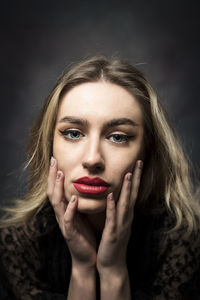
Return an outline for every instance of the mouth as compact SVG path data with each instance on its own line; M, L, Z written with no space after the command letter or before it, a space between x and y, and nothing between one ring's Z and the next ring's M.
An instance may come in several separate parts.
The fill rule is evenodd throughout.
M107 191L108 187L104 186L87 185L86 184L78 183L73 183L74 186L78 192L85 194L93 194L95 195L103 193L106 191Z
M82 177L73 182L73 184L76 190L81 193L86 194L91 194L96 195L101 194L108 190L108 189L110 185L99 177L92 178L88 177Z

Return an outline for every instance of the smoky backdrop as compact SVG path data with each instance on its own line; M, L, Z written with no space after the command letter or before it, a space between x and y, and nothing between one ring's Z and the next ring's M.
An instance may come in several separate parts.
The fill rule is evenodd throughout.
M26 147L28 139L28 134L35 118L43 102L59 76L70 63L95 54L116 55L121 57L138 66L145 74L158 94L161 101L165 106L171 118L196 169L200 167L200 142L199 135L200 125L199 118L200 110L199 87L199 55L200 51L199 38L200 34L199 1L125 1L103 1L88 0L58 1L47 0L39 1L11 1L1 1L0 20L1 39L0 54L1 68L0 127L1 131L0 164L0 201L1 205L8 202L12 197L23 197L26 190L27 172L22 172L23 166L26 159Z

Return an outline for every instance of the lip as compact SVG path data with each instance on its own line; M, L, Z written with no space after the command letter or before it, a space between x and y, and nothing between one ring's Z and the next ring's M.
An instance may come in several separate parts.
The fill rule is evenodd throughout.
M111 186L109 184L102 179L98 177L89 177L85 176L85 177L78 178L78 179L73 182L75 183L79 183L87 185L96 186L104 186L106 187Z
M91 178L86 176L84 177L82 177L74 181L73 184L77 191L84 194L91 194L95 195L103 193L107 190L110 185L102 179L98 177Z

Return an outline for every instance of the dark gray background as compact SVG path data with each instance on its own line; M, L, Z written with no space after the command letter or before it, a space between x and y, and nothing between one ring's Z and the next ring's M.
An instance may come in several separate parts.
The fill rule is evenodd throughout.
M27 173L21 176L21 170L26 157L27 136L36 115L44 100L54 83L66 66L70 63L90 55L98 54L117 55L128 60L134 64L139 64L140 69L144 71L166 108L196 168L200 167L199 116L200 111L199 90L199 55L200 51L199 42L200 31L199 10L199 1L80 1L44 1L1 1L1 36L0 56L1 64L1 116L0 120L1 138L0 157L1 161L0 184L1 191L0 198L1 204L11 197L20 197L24 195Z

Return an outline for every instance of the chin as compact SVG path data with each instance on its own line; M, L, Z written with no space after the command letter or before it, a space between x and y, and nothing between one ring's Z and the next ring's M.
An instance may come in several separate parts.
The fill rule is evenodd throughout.
M90 214L94 214L99 213L105 211L106 207L106 199L97 199L85 198L79 197L78 200L78 205L77 210L81 213Z

